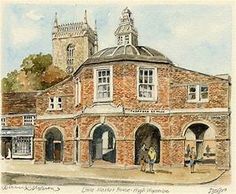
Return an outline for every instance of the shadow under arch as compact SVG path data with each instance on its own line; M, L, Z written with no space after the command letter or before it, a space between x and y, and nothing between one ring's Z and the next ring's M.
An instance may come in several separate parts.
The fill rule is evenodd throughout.
M114 163L116 162L116 138L114 130L107 124L96 124L91 130L89 134L89 136L92 140L89 147L90 147L90 155L92 162L96 161L97 160L102 160L107 162Z
M45 159L46 161L50 161L59 162L63 160L63 137L62 132L58 129L60 128L54 127L50 127L50 128L46 130L44 135L44 139L46 139L45 148Z
M198 163L207 164L215 164L216 149L215 130L215 129L212 124L207 123L203 121L196 121L187 125L185 129L183 131L183 136L185 137L184 156L184 160L185 164L189 162L191 149L193 149L194 150L196 154L196 158L195 158Z
M159 163L160 161L160 146L161 134L160 129L156 126L150 123L145 123L141 125L140 125L135 132L135 163L136 165L140 164L141 154L142 150L141 150L143 145L145 144L146 150L145 148L144 154L147 160L147 153L149 148L152 147L154 148L157 154L156 161L154 162Z

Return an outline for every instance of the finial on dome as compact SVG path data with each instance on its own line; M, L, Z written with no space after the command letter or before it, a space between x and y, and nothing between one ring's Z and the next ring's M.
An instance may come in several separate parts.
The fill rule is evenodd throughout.
M87 24L87 10L85 10L84 21L85 24Z
M54 25L54 26L58 26L58 23L57 12L55 12Z

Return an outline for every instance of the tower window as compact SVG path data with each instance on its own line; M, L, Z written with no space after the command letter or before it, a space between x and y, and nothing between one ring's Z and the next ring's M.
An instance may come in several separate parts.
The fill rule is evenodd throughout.
M125 35L125 44L129 44L130 43L129 39L129 35Z
M123 36L119 36L118 39L118 45L122 45L123 43Z
M67 48L67 65L69 66L73 65L74 61L74 56L75 46L71 44L69 44Z

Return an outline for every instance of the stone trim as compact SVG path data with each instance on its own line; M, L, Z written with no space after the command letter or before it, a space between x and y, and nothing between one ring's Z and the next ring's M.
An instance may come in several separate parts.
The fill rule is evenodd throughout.
M2 117L6 117L8 118L11 117L9 118L14 117L29 116L37 116L36 113L25 113L23 114L4 114L0 116Z
M44 114L46 115L38 116L36 120L45 120L60 119L73 119L79 114L66 114L52 115Z
M160 141L173 141L171 140L178 141L182 141L183 139L183 141L187 139L184 137L164 137L160 139L162 140Z

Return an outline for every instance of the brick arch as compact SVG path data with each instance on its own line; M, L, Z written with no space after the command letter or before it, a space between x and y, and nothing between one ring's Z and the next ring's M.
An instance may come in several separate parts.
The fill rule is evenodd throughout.
M50 132L50 129L55 128L57 128L61 133L63 137L64 140L65 138L65 132L63 128L59 126L55 125L48 127L43 131L42 138L45 139L45 135L46 135L49 130Z
M183 137L185 137L185 134L189 127L193 124L198 124L198 123L207 125L210 129L215 131L216 133L217 129L216 126L209 121L207 120L195 120L184 124L181 129L182 138Z
M155 122L146 123L148 122L143 122L137 126L134 130L133 137L135 140L135 135L138 129L144 125L147 124L153 125L154 127L158 128L161 138L164 136L163 132L162 131L162 127L158 124Z
M103 122L105 123L98 122L96 123L91 125L89 128L90 129L87 135L88 138L92 138L93 136L93 134L96 128L103 125L106 125L111 128L114 133L116 139L117 137L117 129L114 125L109 122Z

